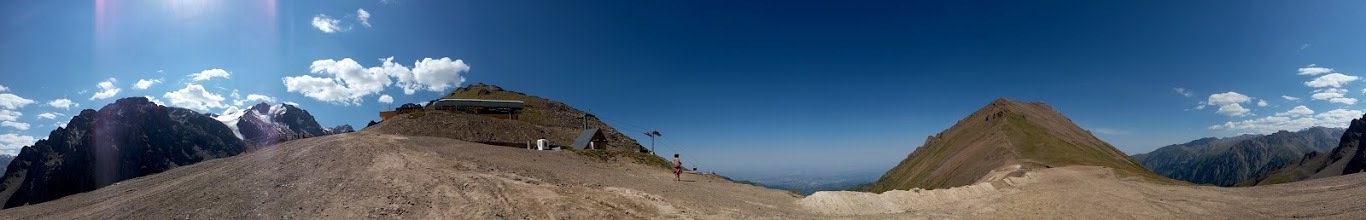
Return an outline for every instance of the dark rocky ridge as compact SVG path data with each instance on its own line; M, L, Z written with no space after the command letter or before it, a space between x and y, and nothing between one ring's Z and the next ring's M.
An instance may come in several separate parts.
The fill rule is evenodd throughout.
M142 97L120 99L98 110L86 109L76 116L63 128L59 128L51 132L48 139L38 141L32 146L24 147L7 169L0 184L0 200L6 201L4 207L12 207L43 202L104 187L119 181L152 174L206 160L231 156L243 153L246 149L244 143L233 134L229 127L214 119L187 109L161 106L153 103Z
M1341 136L1338 145L1330 151L1323 153L1312 152L1295 161L1265 173L1257 178L1243 185L1265 185L1328 177L1338 176L1357 173L1366 171L1366 148L1361 147L1363 142L1366 142L1366 115L1362 118L1353 119Z
M1244 135L1226 138L1203 138L1183 144L1169 145L1145 154L1134 155L1133 158L1157 174L1171 178L1198 184L1211 184L1221 186L1233 186L1256 178L1264 173L1293 161L1300 159L1303 155L1314 152L1325 152L1332 149L1339 141L1344 129L1338 128L1313 127L1295 132L1282 131L1266 135Z

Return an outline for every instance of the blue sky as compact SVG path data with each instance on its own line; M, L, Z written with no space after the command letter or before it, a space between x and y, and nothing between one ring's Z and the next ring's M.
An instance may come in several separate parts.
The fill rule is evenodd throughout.
M183 0L63 2L20 0L0 2L0 87L0 151L12 152L41 138L82 109L102 107L120 97L147 96L167 105L220 113L262 101L293 102L310 111L326 126L345 124L362 126L391 104L379 102L384 95L399 103L427 101L460 85L482 82L562 101L593 112L648 144L636 130L657 129L666 135L662 153L680 152L704 169L739 173L781 169L826 172L890 168L924 141L997 97L1046 102L1085 128L1130 154L1204 137L1293 130L1315 125L1343 127L1349 119L1361 116L1366 54L1365 1L1192 2L1188 1L1058 1L1054 2L984 1L673 1L237 1Z

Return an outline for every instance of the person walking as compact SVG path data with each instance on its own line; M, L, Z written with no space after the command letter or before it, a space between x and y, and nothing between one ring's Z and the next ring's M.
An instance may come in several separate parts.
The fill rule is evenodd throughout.
M681 181L682 165L682 163L679 157L679 154L674 154L674 157L672 161L673 169L673 171L675 175L675 181Z

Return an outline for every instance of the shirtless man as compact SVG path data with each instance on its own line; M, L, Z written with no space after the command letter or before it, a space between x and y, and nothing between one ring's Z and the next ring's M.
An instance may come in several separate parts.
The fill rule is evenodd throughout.
M673 159L672 162L673 167L673 171L675 175L675 181L681 181L681 178L680 178L682 170L682 163L680 159L678 154L675 154Z

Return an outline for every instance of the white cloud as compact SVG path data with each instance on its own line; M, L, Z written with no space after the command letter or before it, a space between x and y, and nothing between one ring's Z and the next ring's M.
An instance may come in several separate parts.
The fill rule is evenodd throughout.
M1314 126L1332 127L1339 128L1346 127L1351 120L1362 116L1363 112L1359 110L1355 110L1335 109L1327 112L1320 113L1316 115L1301 114L1291 115L1288 112L1283 115L1272 116L1235 122L1231 121L1223 124L1209 126L1208 128L1214 130L1225 130L1238 131L1263 134L1276 132L1282 130L1295 131ZM1291 112L1297 111L1292 108Z
M1282 98L1287 100L1290 101L1297 101L1301 99L1297 97L1288 96L1284 96L1283 94Z
M1210 95L1205 104L1211 106L1219 106L1219 109L1215 112L1218 114L1230 116L1246 116L1250 115L1251 110L1242 107L1239 103L1245 103L1249 102L1253 99L1245 95L1230 91L1230 92L1215 94ZM1202 109L1201 107L1197 107L1197 109Z
M66 121L58 121L53 124L54 127L56 128L67 127L65 126L69 123Z
M93 95L89 100L104 99L111 98L117 95L121 90L113 84L118 81L114 78L110 78L106 81L104 81L97 84L97 86L101 89Z
M366 69L350 58L346 58L339 61L330 59L314 61L310 67L312 74L332 75L336 77L315 77L308 75L293 77L285 77L283 80L288 92L298 92L306 96L320 101L343 104L360 104L362 97L380 92L392 82L389 77L378 68Z
M1265 99L1259 99L1258 103L1257 101L1257 106L1260 107L1264 107L1268 105L1268 104Z
M1317 100L1327 100L1333 98L1344 97L1348 91L1346 89L1332 88L1326 88L1324 89L1320 89L1314 90L1314 94L1311 95L1311 98Z
M1298 75L1309 75L1311 76L1316 75L1333 72L1333 69L1324 67L1320 67L1314 64L1311 64L1307 66L1298 69Z
M158 105L165 106L165 102L162 101L155 97L149 96L142 96L147 99L151 102Z
M1236 103L1225 105L1220 106L1220 107L1216 113L1218 114L1230 116L1246 116L1250 115L1251 110L1244 108L1240 105Z
M134 85L134 89L144 90L148 89L151 86L157 83L163 82L159 79L139 79Z
M1180 87L1176 88L1173 88L1174 91L1183 96L1188 97L1193 97L1194 93L1184 88L1178 88Z
M1275 114L1277 116L1295 116L1310 115L1314 113L1314 111L1306 107L1306 106L1301 105L1295 107L1289 111Z
M1358 99L1345 97L1345 93L1349 92L1345 89L1333 88L1326 88L1324 89L1319 89L1314 91L1315 93L1311 95L1311 98L1315 100L1326 100L1333 103L1339 103L1344 104L1353 105Z
M276 101L277 100L273 97L257 94L250 94L246 96L246 101L250 102L259 101L263 102L272 103Z
M447 57L439 59L425 58L415 62L412 69L395 62L393 57L380 59L382 65L366 68L349 58L339 60L315 60L311 66L311 73L319 75L333 75L337 77L318 77L307 75L282 78L288 92L297 92L320 101L344 104L359 104L362 97L378 93L391 84L403 89L405 94L412 94L419 90L442 91L457 87L466 80L461 74L469 71L470 67L461 60L453 60Z
M209 80L213 78L230 78L230 72L222 69L208 69L210 70L205 70L198 73L193 73L187 76L193 79L191 80L196 82L200 81L204 81Z
M1207 106L1203 104L1199 105L1194 108L1198 110L1202 110Z
M1329 92L1321 92L1319 93L1314 93L1311 97L1312 99L1317 100L1327 100L1333 98L1338 98L1343 97L1343 93Z
M13 134L0 134L0 154L17 154L22 147L31 145L35 143L38 139L34 137L30 136Z
M0 92L4 92L9 90L9 88L2 85L0 85Z
M316 28L325 33L329 33L342 32L349 30L349 29L341 27L340 20L332 18L324 14L320 14L313 17L311 24Z
M367 27L371 27L371 24L367 21L371 18L371 14L363 9L357 9L357 18L360 23L364 26Z
M392 104L393 102L394 101L392 97L388 95L381 95L378 100L378 102L388 104Z
M1334 103L1339 103L1349 105L1354 105L1357 100L1358 99L1352 98L1332 98L1327 101Z
M293 106L300 107L302 106L297 103L288 101L284 101L283 103Z
M350 89L342 84L338 79L315 77L308 75L294 77L285 77L283 80L288 92L298 92L308 97L321 101L345 104L358 104L358 98L352 98L355 96L362 96L365 94L352 93Z
M7 93L5 94L0 94L0 108L9 109L17 109L36 102L34 100L26 99L16 95Z
M179 90L165 93L163 97L168 99L172 105L189 109L198 110L202 112L207 111L211 108L223 108L227 106L221 102L225 100L222 96L211 93L204 89L203 85L194 84L190 84L186 87Z
M1 123L0 121L0 126L9 127L19 130L28 130L30 127L30 125L26 123L17 122L11 121L2 121Z
M423 88L423 86L415 82L416 81L411 69L400 64L393 62L394 59L391 55L391 57L379 59L383 62L380 67L371 67L367 69L368 71L382 73L387 76L395 78L395 85L401 88L409 95L413 94L418 90Z
M79 104L72 101L68 99L62 98L64 99L59 99L53 100L47 103L49 105L56 108L65 109L69 109L72 107L79 107Z
M331 60L332 59L314 61L310 66L311 73L318 74L335 75L337 80L345 85L351 92L370 94L381 91L392 82L384 73L368 70L353 60L348 58L339 61Z
M21 112L3 109L0 109L0 121L15 121L19 119L23 114Z
M414 82L427 88L428 91L441 92L451 88L457 87L466 80L461 74L470 70L469 66L461 60L452 60L446 56L440 59L425 58L415 63L412 71Z
M1220 106L1239 103L1244 103L1248 102L1252 99L1245 95L1230 91L1225 93L1215 94L1210 95L1206 103L1210 104L1208 105Z
M1324 120L1328 123L1331 123L1331 125L1325 125L1325 127L1346 127L1351 120L1363 117L1363 111L1357 110L1335 109L1327 112L1321 113L1316 116Z
M1304 82L1304 85L1311 87L1317 88L1328 87L1338 88L1349 83L1360 79L1360 77L1341 74L1342 73L1332 73L1318 77L1311 81Z
M45 113L42 113L37 115L38 118L49 119L55 119L59 116L63 115L64 114L53 112L49 112Z

